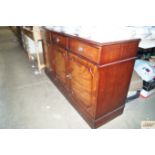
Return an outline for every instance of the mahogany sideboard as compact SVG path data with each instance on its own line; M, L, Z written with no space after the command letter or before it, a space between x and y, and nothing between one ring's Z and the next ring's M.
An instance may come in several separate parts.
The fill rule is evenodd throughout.
M125 102L133 70L135 60L137 53L138 46L140 39L125 40L121 41L101 43L96 42L84 39L77 36L74 36L44 28L43 31L43 43L45 67L45 71L48 76L62 93L82 116L92 128L96 128L100 126L121 114L122 114L125 106Z

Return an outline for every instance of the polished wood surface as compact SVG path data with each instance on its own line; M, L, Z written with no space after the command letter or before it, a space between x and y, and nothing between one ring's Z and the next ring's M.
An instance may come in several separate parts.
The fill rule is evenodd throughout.
M124 108L127 94L132 73L136 55L139 41L139 39L135 40L130 40L126 41L101 44L94 42L85 40L74 36L75 37L61 33L50 31L45 29L43 45L44 45L44 55L46 66L45 70L50 79L51 79L58 88L89 124L92 128L96 128L116 117L122 113Z
M52 33L52 41L57 44L65 48L67 48L67 40L68 38L57 33Z
M67 59L66 61L67 53L64 49L63 49L59 47L55 46L55 50L54 48L55 52L55 72L57 77L60 81L61 82L65 84L66 84L66 63Z
M102 51L100 62L100 64L104 64L118 61L124 60L126 59L135 57L137 55L135 51L135 48L136 50L138 46L138 42L136 41L132 41L132 40L130 41L125 43L115 44L109 45L111 46L107 45L103 46Z
M98 47L95 47L91 45L90 45L87 43L83 43L83 42L76 39L70 39L69 42L69 50L72 52L78 53L77 54L82 56L94 62L99 63L100 57L100 49L102 48Z
M99 81L99 86L100 86L98 91L98 105L96 111L96 118L98 118L107 113L107 112L111 112L113 109L117 109L119 107L124 104L127 94L131 76L132 74L134 62L134 60L116 64L101 68L100 70Z
M78 57L73 54L69 54L70 72L69 77L70 81L71 91L73 98L86 109L91 116L94 117L95 110L97 97L96 95L97 89L98 75L98 71L96 66Z

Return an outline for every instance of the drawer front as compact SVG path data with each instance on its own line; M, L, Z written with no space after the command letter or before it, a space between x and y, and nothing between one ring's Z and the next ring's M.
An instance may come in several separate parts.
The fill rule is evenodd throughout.
M53 42L65 48L67 48L67 37L54 33L52 33L52 38Z
M91 45L85 43L81 41L74 39L70 39L69 42L69 47L70 51L71 51L78 54L79 55L80 55L94 62L99 63L100 53L100 49L99 47L95 47Z

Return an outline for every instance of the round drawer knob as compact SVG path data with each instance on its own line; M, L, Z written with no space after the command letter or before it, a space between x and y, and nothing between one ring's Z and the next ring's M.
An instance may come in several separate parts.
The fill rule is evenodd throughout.
M60 39L58 38L56 38L56 42L59 43L60 41Z
M79 47L78 50L79 52L83 52L84 50L84 48L83 47Z

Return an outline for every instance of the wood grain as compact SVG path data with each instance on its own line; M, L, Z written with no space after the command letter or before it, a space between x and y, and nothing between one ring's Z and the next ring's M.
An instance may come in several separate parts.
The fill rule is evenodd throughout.
M46 31L43 43L44 47L44 55L46 66L46 72L49 77L63 94L76 109L92 128L96 128L113 119L119 115L122 114L125 106L125 102L130 82L137 51L138 45L140 40L138 39L108 43L103 43L101 44L65 34L52 31Z
M96 47L95 45L95 47L91 45L92 46L88 45L90 44L84 43L83 42L76 39L70 39L69 42L69 50L72 52L78 53L77 54L87 58L88 59L94 62L99 63L100 57L100 47Z

